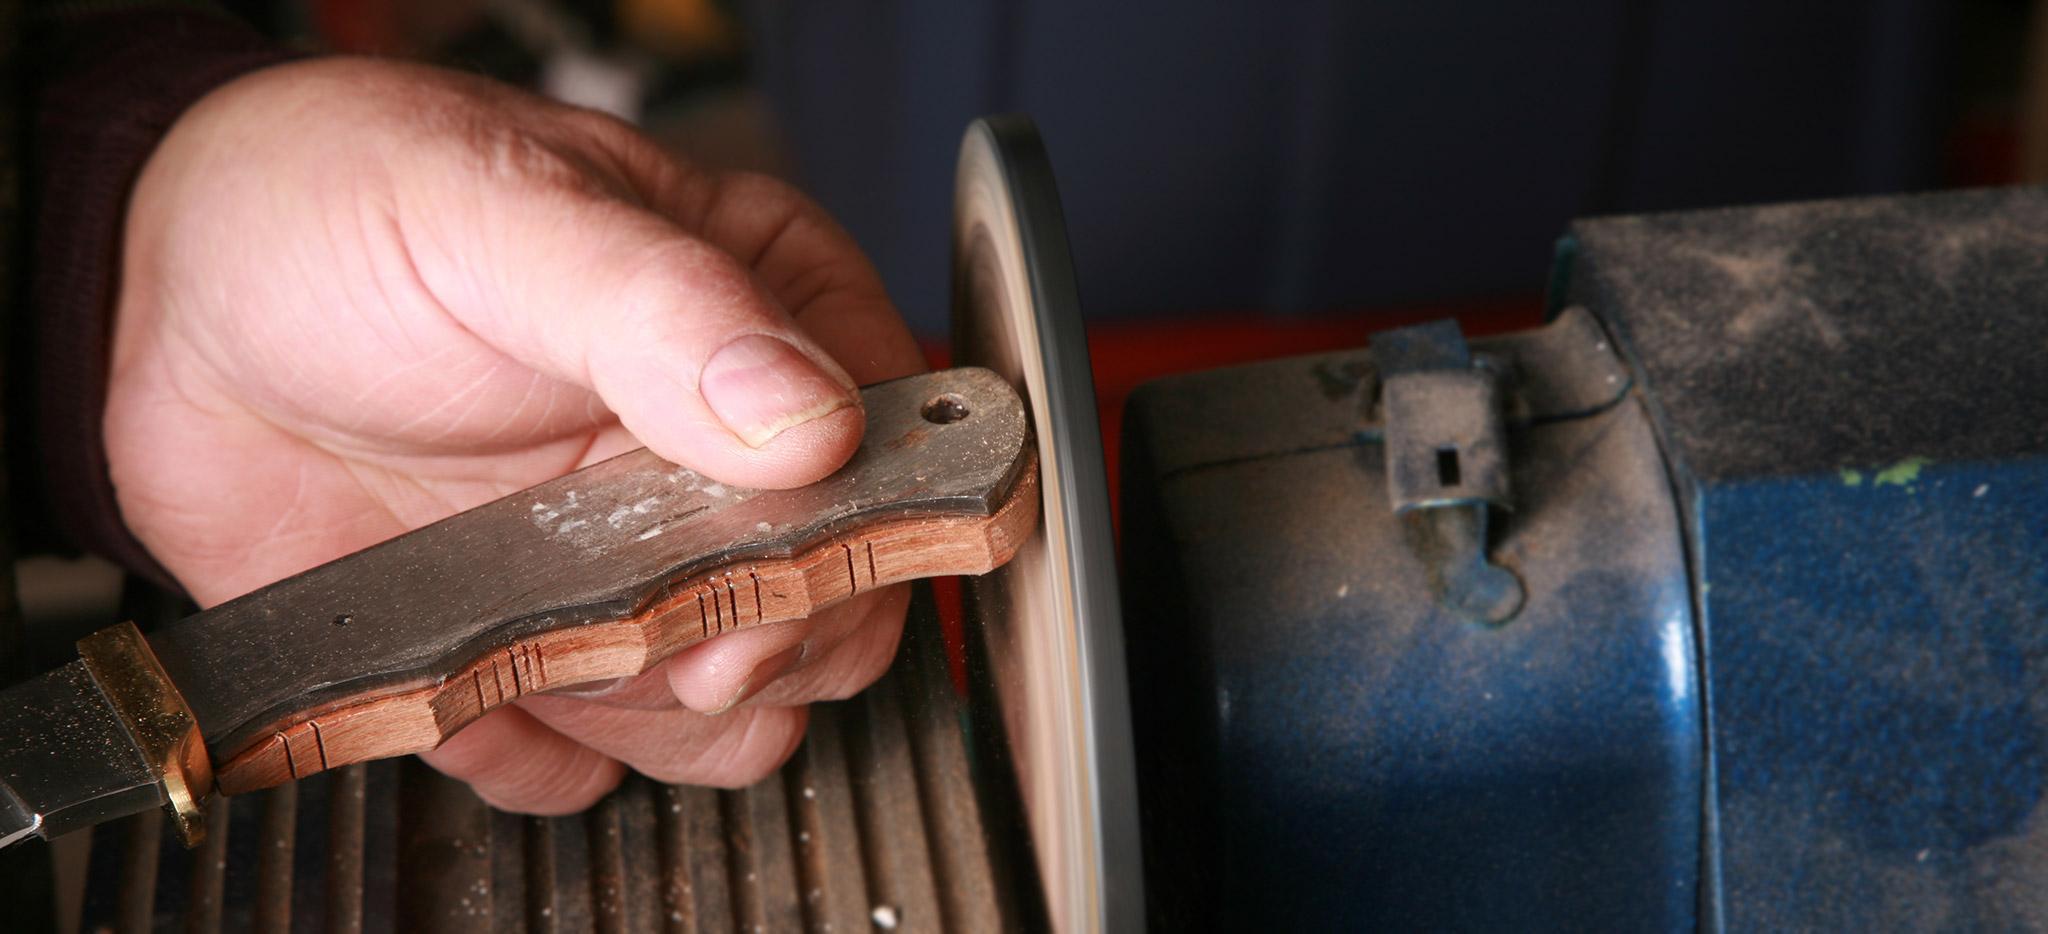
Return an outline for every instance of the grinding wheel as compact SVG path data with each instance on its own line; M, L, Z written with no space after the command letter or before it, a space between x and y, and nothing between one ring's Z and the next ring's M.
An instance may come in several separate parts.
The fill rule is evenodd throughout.
M1094 391L1064 221L1048 158L1033 124L1019 115L977 120L966 133L958 164L955 193L953 318L955 362L992 369L1013 383L1029 406L1038 446L1044 500L1039 531L1008 566L971 583L970 638L982 637L1008 755L1012 761L1051 922L1060 931L1140 931L1144 920L1136 787L1111 517Z

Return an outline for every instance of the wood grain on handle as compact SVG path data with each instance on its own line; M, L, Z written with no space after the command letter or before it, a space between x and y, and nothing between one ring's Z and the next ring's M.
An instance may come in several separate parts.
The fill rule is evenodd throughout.
M725 567L681 584L675 594L632 617L540 634L488 651L439 684L373 698L335 703L275 729L269 737L215 765L219 790L234 794L268 787L346 764L428 750L488 711L532 692L641 673L675 652L725 632L806 617L820 609L876 587L933 576L985 573L1007 562L1036 527L1038 496L1035 462L1013 486L1009 498L991 517L914 519L887 523L825 542L792 559Z
M1037 524L1037 464L1021 399L1005 381L990 371L963 367L864 388L867 425L861 446L841 469L817 483L788 491L728 488L640 449L481 506L223 603L149 636L149 645L196 718L221 790L237 794L348 763L426 750L491 709L535 692L638 673L683 647L733 629L798 618L872 587L919 577L985 572L1008 560Z

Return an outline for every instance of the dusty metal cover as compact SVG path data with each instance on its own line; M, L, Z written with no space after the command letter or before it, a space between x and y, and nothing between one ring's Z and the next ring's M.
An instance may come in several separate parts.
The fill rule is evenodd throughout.
M985 640L991 674L1052 924L1063 931L1140 931L1144 918L1135 775L1109 504L1093 388L1063 216L1045 150L1031 121L1018 115L977 120L963 140L956 178L954 238L954 347L956 363L987 367L1008 378L1028 403L1037 439L1044 499L1040 532L1006 568L972 582L973 620Z

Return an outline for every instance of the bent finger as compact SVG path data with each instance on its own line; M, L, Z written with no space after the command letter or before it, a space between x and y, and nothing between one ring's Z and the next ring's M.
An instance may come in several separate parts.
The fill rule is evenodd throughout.
M813 482L840 466L856 447L864 424L853 379L802 329L738 258L660 215L587 186L563 183L554 172L538 171L522 177L484 179L469 217L422 222L427 232L406 235L408 246L423 254L416 265L434 297L467 328L501 351L551 376L593 390L634 437L661 455L727 484L778 489Z
M707 240L732 252L750 267L763 286L779 300L806 332L863 385L924 371L924 357L902 317L889 298L878 274L850 235L819 205L777 178L750 173L731 173L716 178L716 192L694 225Z
M441 772L471 785L482 800L503 810L540 815L572 814L590 806L617 785L625 772L620 763L553 730L516 706L499 708L472 723L420 758Z
M682 705L674 694L659 664L639 674L586 683L545 691L546 696L577 700L606 706L649 710L672 709Z
M903 588L888 588L855 597L822 611L805 620L776 623L722 635L679 652L663 663L671 688L685 707L706 713L718 713L739 705L810 661L820 657L849 634L878 620L899 626L907 599Z
M887 671L896 655L905 624L902 607L885 605L860 620L859 624L788 672L735 704L736 710L790 706L848 699L877 682ZM903 585L906 600L908 587Z
M808 717L805 708L759 708L722 716L709 716L682 709L655 710L620 708L543 695L524 699L520 703L547 726L620 760L642 774L666 782L741 788L762 778L786 761L801 741Z

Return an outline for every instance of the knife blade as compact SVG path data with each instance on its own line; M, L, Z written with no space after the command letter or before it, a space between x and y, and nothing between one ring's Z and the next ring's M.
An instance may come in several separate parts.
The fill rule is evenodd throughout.
M160 806L170 810L188 844L197 843L209 793L239 794L353 762L425 751L485 713L528 694L639 673L682 648L739 628L795 619L869 589L919 577L985 573L1007 561L1037 528L1037 465L1023 404L1004 379L985 369L962 368L878 384L862 391L868 426L859 449L838 472L806 488L770 492L726 487L639 449L465 512L199 612L147 637L126 623L81 640L79 660L0 692L0 847Z

